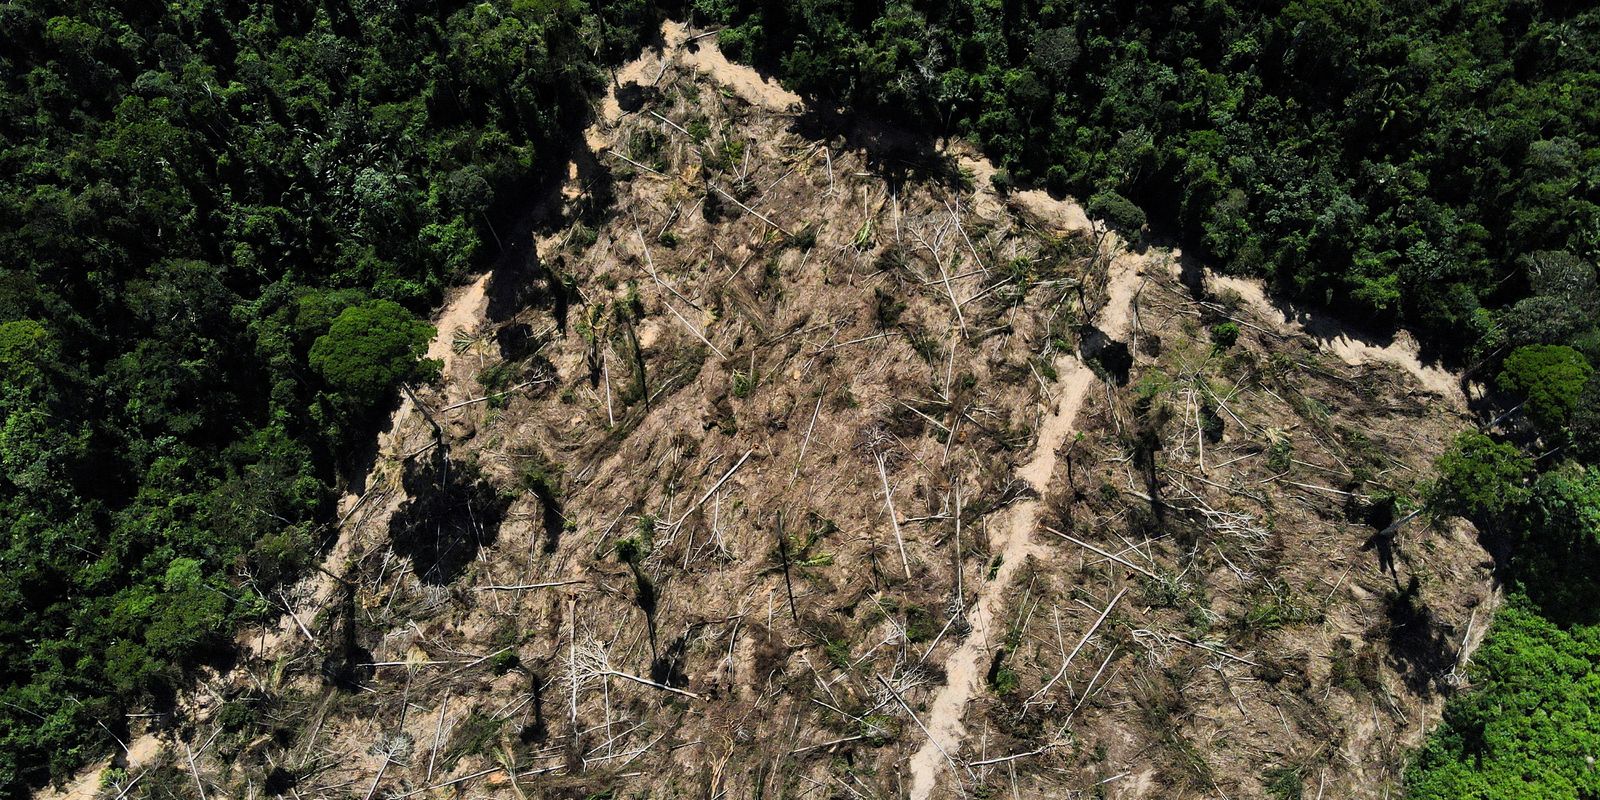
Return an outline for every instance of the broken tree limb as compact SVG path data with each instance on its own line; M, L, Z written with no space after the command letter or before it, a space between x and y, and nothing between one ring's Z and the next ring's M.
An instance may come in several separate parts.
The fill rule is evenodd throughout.
M450 690L448 687L441 703L426 773L424 783L431 782L438 753L442 740L443 725L450 698Z
M791 481L797 479L814 430L824 396L824 392L819 392L816 404L796 461Z
M584 583L584 579L570 579L558 581L541 583L500 585L491 585L475 587L473 591L512 591L556 587Z
M1155 574L1118 556L1101 549L1046 525L1042 527L1047 531L1057 536L1091 551L1108 559L1123 565L1147 577L1154 579L1159 578Z
M1053 686L1066 672L1073 660L1105 621L1127 589L1123 588L1113 597L1094 624L1086 632L1069 655L1064 658L1061 666L1057 673L1028 699L1024 705L1027 706L1046 694Z
M524 388L537 384L548 382L550 378L540 378L519 384L501 392L455 403L440 409L441 413L474 404L502 397Z
M705 335L698 330L668 301L662 297L662 301L672 313L689 331L720 357L726 358L725 354L713 344L709 340Z
M186 760L201 800L207 800L205 789L196 764L194 754L186 742L181 742L184 747Z
M891 685L880 675L873 675L907 713L933 746L945 759L953 771L965 771L969 778L974 777L971 769L960 765L955 761L919 719L911 708Z
M620 159L629 164L653 174L665 177L661 172L648 166L638 162L611 149L606 149L606 153Z
M638 224L635 221L634 225L636 235L645 258L648 271L653 280L660 286L691 307L700 308L694 301L680 293L661 279L655 268L653 256Z
M884 459L881 453L874 456L885 497L886 507L896 541L906 579L911 579L909 563L898 522L898 518L892 502L892 493L887 479Z
M854 735L816 744L801 747L789 751L789 755L794 755L850 742L865 739L866 735Z
M702 696L696 693L663 684L616 670L605 670L595 673L599 676L607 676L616 677L647 686L699 700L704 700Z
M1187 646L1205 650L1237 662L1256 667L1263 666L1257 662L1234 655L1214 646L1203 643L1190 641L1173 634L1167 634L1167 638Z
M711 188L724 198L733 203L743 210L752 215L787 237L792 235L787 229L743 203L714 183Z
M604 378L606 404L606 408L608 416L608 423L611 427L615 427L616 423L614 415L613 400L613 396L609 374L609 360L604 352L602 354L602 366Z
M496 766L444 782L392 796L391 800L398 800L426 793L436 789L444 788L477 778L483 777L496 772L506 771L504 767Z
M1380 537L1392 536L1405 524L1420 515L1426 510L1425 506L1416 509L1399 518L1383 529L1378 535Z
M702 495L700 499L675 521L671 524L675 526L680 524L691 514L702 506L743 464L753 453L753 449L750 449L709 489Z
M1060 745L1056 742L1052 742L1034 750L985 760L968 762L967 767L977 767L1009 762L1028 757L1044 754Z
M688 131L664 116L654 111L650 111L651 116L665 123L678 131L693 140L693 136Z
M1085 703L1092 697L1093 691L1105 669L1117 652L1117 646L1114 644L1111 650L1093 676L1074 706L1072 713L1075 713ZM1068 715L1070 720L1071 714Z
M949 299L956 316L960 332L963 339L967 337L965 322L961 309L962 303L957 300L952 287L951 282L942 260L935 260Z

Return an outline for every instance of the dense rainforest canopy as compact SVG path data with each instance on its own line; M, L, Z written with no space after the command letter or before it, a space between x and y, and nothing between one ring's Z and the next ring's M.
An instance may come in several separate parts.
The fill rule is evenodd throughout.
M339 453L368 437L398 381L426 377L416 360L432 329L419 321L448 285L498 253L491 225L562 150L601 76L596 59L635 49L650 26L625 1L604 12L566 1L494 3L205 3L18 2L0 8L0 514L0 786L15 795L108 749L127 709L169 696L186 670L226 649L235 622L273 612L275 584L301 575L326 532Z
M1508 341L1490 310L1528 296L1535 280L1526 258L1541 251L1568 251L1592 262L1600 246L1600 22L1588 4L1523 2L1115 2L1027 0L871 4L696 0L703 14L734 27L719 36L725 50L769 67L803 94L858 112L876 110L928 130L975 139L1008 171L1000 181L1024 181L1078 194L1114 193L1134 201L1164 233L1179 234L1223 269L1272 277L1284 289L1376 322L1404 321L1460 355L1483 355Z
M445 287L498 255L497 233L563 159L606 65L634 52L667 13L722 27L723 49L766 68L818 104L978 143L1003 166L998 184L1030 183L1083 196L1113 223L1173 237L1226 270L1269 276L1280 288L1377 325L1407 323L1439 351L1485 372L1513 413L1505 436L1464 438L1428 503L1439 513L1465 514L1515 545L1504 573L1517 596L1477 660L1478 692L1456 700L1410 777L1414 797L1575 797L1600 791L1586 762L1600 729L1588 699L1600 664L1593 568L1600 527L1600 398L1595 261L1600 254L1600 13L1580 3L1484 2L889 2L710 0L663 8L642 0L381 1L163 4L18 0L0 8L0 570L0 785L13 796L110 748L128 709L166 701L190 669L224 652L238 621L274 614L274 586L303 574L326 537L340 455L367 437L400 381L426 380L424 315Z

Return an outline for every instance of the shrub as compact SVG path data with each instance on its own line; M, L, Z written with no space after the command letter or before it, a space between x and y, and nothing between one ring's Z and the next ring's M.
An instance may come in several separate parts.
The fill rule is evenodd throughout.
M1232 321L1226 321L1213 326L1210 330L1211 339L1218 350L1226 350L1231 348L1236 344L1241 331L1239 325Z
M1523 398L1529 418L1539 427L1547 432L1559 429L1576 408L1585 385L1593 373L1593 368L1579 352L1570 347L1559 345L1530 345L1516 349L1505 361L1497 382L1502 390Z
M1129 236L1137 236L1147 223L1146 214L1139 206L1120 194L1112 191L1103 191L1091 197L1087 206L1087 210L1091 217L1103 219L1113 227Z

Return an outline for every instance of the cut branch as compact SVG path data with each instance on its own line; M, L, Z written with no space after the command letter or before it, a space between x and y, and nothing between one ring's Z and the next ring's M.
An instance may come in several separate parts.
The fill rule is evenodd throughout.
M551 582L526 584L494 585L475 587L474 591L509 591L526 590L555 587L584 583L584 579L571 579Z
M1029 698L1025 706L1034 702L1039 698L1043 697L1066 672L1073 660L1105 621L1122 596L1127 592L1125 588L1117 592L1096 621L1083 636L1069 655L1064 658L1061 666L1056 674Z
M681 524L688 516L700 508L742 465L753 453L753 449L746 452L716 483L702 495L700 499L673 523L674 526Z
M1041 526L1047 531L1057 536L1080 546L1108 559L1116 562L1152 579L1159 579L1155 574L1114 554L1110 553L1095 546L1064 533L1049 526Z
M705 699L699 694L656 682L616 670L607 670L595 673L599 676L608 676L621 678L632 682L699 700Z
M892 494L887 478L883 455L880 453L875 455L875 460L885 496L886 507L903 566L904 574L907 579L911 578L908 559L898 521L898 517L892 502Z
M718 186L713 184L712 186L713 190L748 213L754 216L774 229L786 236L793 236L786 229L769 218L746 205Z

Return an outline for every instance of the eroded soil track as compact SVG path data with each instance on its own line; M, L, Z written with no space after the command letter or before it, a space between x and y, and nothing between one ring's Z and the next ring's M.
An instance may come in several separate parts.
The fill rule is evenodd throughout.
M985 584L968 618L972 633L945 661L946 682L930 703L925 721L930 737L908 763L911 775L910 798L924 800L931 795L941 772L958 767L954 760L967 733L963 721L968 703L982 685L989 656L1000 638L996 620L1014 586L1017 571L1027 560L1044 554L1033 544L1043 495L1056 468L1057 450L1073 435L1076 416L1088 393L1100 384L1100 378L1081 358L1071 355L1057 357L1055 364L1059 378L1030 459L1017 473L1037 495L1013 504L997 546L1002 560L996 574ZM1112 258L1108 281L1108 299L1094 323L1112 340L1123 340L1128 332L1132 300L1140 279L1141 260L1126 254Z

